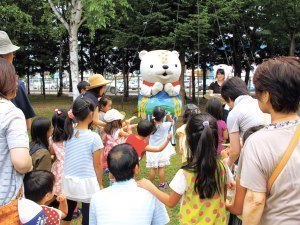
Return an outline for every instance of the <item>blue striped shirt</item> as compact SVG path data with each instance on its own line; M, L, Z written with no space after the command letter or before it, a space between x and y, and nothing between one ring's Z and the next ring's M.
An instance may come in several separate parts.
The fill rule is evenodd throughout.
M85 178L96 177L96 174L94 169L93 160L93 154L94 152L103 148L103 144L101 139L99 135L94 132L90 130L79 130L75 129L72 138L69 140L65 141L65 149L64 172L64 176L73 176L81 178ZM75 135L78 130L79 134L76 139Z

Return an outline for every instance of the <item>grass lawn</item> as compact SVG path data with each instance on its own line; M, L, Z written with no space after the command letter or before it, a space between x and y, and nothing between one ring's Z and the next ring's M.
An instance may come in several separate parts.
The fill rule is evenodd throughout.
M43 96L31 95L29 97L36 112L37 116L41 116L48 117L50 120L55 108L63 108L68 109L72 101L70 97L63 96L58 98L54 96L47 96L44 100ZM117 97L113 96L113 108L126 112L126 119L134 115L137 115L137 97L133 96L130 97L127 102L122 103L122 97ZM171 158L171 165L165 168L167 182L171 182L171 181L175 174L181 166L181 156L177 154ZM176 207L172 208L167 208L169 214L170 220L169 224L174 225L179 224L178 221L179 203ZM141 168L140 173L138 179L143 178L143 177L148 178L149 174L149 170L145 166L145 156L142 161L140 166ZM77 225L81 224L81 219L72 220L72 224ZM107 187L108 185L108 178L107 174L104 178L104 186ZM201 100L201 111L203 108L204 102ZM158 184L158 179L157 177L154 184ZM135 123L139 121L139 118L132 122ZM177 126L181 125L181 118ZM176 145L176 151L178 150ZM170 190L168 188L168 193Z

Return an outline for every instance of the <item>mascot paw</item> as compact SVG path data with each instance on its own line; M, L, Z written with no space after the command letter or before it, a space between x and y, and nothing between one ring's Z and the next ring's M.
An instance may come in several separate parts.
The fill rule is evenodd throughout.
M157 93L163 90L163 84L159 82L155 82L152 88L152 95L156 95Z
M171 96L173 96L174 87L173 86L171 83L166 83L168 84L165 84L164 90Z

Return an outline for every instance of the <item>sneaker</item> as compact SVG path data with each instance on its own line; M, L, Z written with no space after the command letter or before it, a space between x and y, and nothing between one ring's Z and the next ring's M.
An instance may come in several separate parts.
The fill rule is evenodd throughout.
M80 217L82 214L81 210L82 212L81 208L77 208L77 211L74 211L72 218L72 219L76 219Z
M160 184L159 184L158 188L161 190L165 190L169 187L167 182L164 183Z

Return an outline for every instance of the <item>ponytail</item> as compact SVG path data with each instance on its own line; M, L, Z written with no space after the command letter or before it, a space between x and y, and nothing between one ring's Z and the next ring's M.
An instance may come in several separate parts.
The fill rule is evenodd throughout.
M185 170L192 172L196 174L196 178L195 182L194 191L199 194L200 198L212 198L216 192L219 194L222 192L221 183L221 178L218 163L217 157L218 135L216 120L213 117L206 113L202 113L191 117L187 125L186 131L187 135L187 141L190 148L190 152L188 156L187 164L182 167Z
M64 128L65 132L64 141L71 139L73 134L74 129L73 126L73 120L68 116L65 121Z

